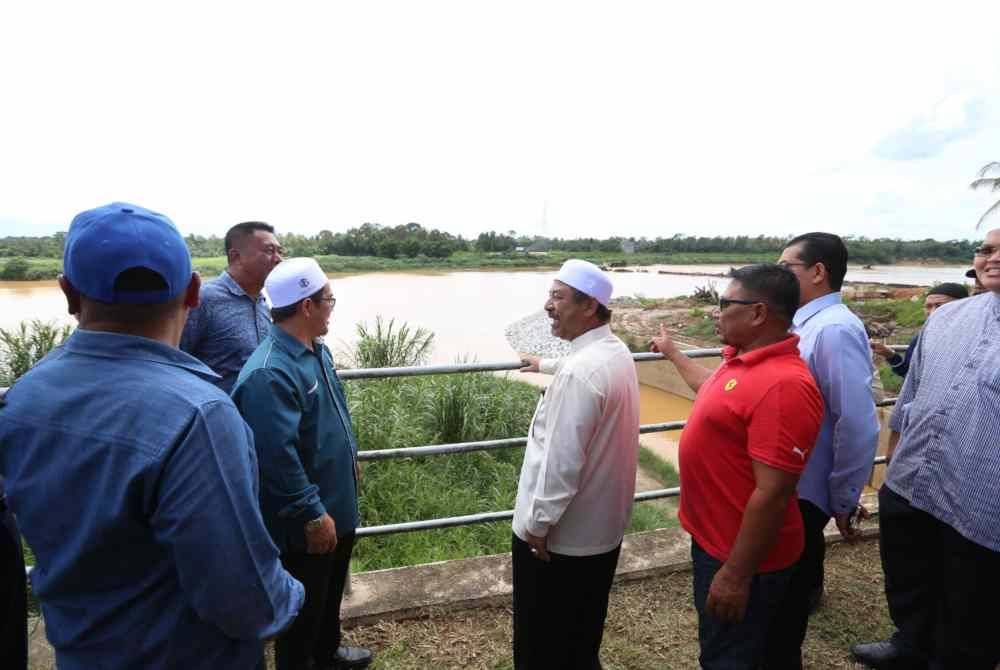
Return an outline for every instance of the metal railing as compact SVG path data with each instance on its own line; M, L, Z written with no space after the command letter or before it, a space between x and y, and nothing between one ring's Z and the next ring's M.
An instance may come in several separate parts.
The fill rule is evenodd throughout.
M372 461L454 454L523 447L529 439L523 437L366 451L359 451L358 460ZM481 363L385 368L354 369L337 372L342 380L380 379L426 375L508 371L521 369L521 362L509 363ZM382 525L359 527L356 532L359 537L447 528L513 519L513 509ZM635 495L634 502L640 502L677 497L680 495L680 486L641 492ZM641 425L639 432L643 434L683 429L687 421L667 422ZM682 352L690 358L706 358L721 357L722 348L686 350ZM636 363L664 360L664 355L656 353L634 353L633 358ZM880 408L895 405L895 398L887 398L876 403ZM885 457L876 457L872 465L885 464ZM906 345L895 345L890 348L898 351L906 351Z

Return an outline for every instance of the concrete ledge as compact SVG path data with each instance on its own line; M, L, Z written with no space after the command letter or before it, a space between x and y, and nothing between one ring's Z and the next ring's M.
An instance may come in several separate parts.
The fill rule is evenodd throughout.
M490 606L510 606L512 589L510 554L494 555L361 573L351 574L351 592L344 597L341 617L346 628L385 620L398 620L428 616L433 611L442 609L453 610ZM690 538L681 528L650 531L628 535L624 540L615 578L616 582L635 580L691 569ZM863 523L861 539L871 539L878 536L877 520ZM843 541L832 520L826 530L827 544ZM877 513L877 496L868 492L861 500L872 513Z
M348 627L384 620L398 620L426 616L432 610L445 607L449 610L464 609L487 606L510 606L512 586L510 554L487 556L352 574L350 594L345 596L342 608L342 622ZM690 537L680 529L666 529L633 534L625 537L616 573L616 582L639 579L690 568Z

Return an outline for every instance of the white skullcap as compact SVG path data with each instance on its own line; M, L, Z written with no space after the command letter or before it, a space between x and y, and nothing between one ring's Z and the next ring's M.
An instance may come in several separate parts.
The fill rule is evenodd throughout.
M576 259L568 259L561 267L556 279L580 291L593 298L606 307L611 297L613 288L609 279L598 267L589 262Z
M314 294L321 289L329 280L317 262L312 258L301 257L285 260L280 263L270 272L265 281L264 289L272 307L277 308L286 307Z

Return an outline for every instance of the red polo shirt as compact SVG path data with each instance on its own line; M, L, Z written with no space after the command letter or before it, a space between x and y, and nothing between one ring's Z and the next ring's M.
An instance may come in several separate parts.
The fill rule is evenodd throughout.
M727 560L735 542L747 503L755 487L752 460L790 473L801 474L818 435L823 415L822 398L809 370L798 354L798 336L793 335L777 343L735 357L735 348L727 347L723 353L724 362L700 388L683 433L679 448L681 495L679 516L682 525L705 551L720 561ZM797 496L793 494L784 513L784 520L773 548L758 568L758 573L784 569L799 559L805 543Z

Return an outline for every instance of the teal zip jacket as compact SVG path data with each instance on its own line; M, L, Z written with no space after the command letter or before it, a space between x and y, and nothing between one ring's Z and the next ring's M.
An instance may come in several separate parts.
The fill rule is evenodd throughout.
M282 553L298 553L306 550L304 523L328 513L334 519L338 538L354 531L359 524L355 467L357 446L344 393L329 350L317 341L312 352L277 325L272 325L270 333L260 344L242 369L232 392L232 398L254 435L261 476L261 512L272 538Z

